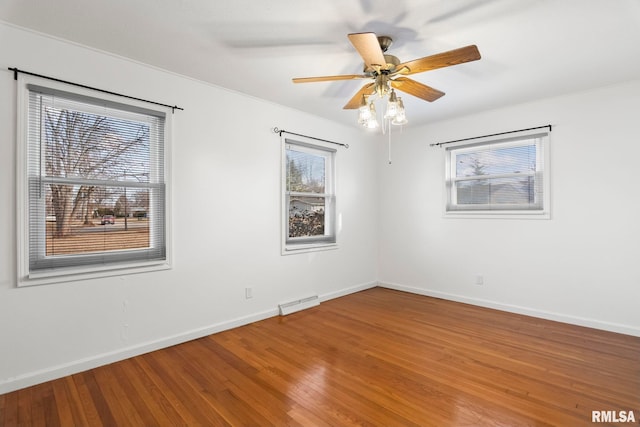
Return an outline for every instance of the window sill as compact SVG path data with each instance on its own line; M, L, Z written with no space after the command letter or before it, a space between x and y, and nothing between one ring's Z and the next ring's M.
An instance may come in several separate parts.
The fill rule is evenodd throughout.
M171 269L171 265L166 261L160 261L156 263L143 263L128 265L113 266L102 269L69 269L45 272L30 273L18 279L18 287L25 287L69 282L107 277L118 276L165 270Z
M317 244L309 244L293 245L285 246L282 250L281 255L290 255L304 253L323 251L332 250L338 249L338 243L324 243L320 244L316 243Z
M447 219L458 219L462 218L477 219L528 219L530 220L551 219L550 212L546 211L538 212L508 211L493 211L489 212L485 211L454 211L452 212L445 212L443 217Z

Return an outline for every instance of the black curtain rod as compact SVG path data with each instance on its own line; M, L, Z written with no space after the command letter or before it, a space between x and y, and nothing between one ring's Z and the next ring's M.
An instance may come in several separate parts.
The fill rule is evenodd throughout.
M548 128L552 132L552 125L548 125L535 127L524 129L510 131L492 134L481 136L467 138L438 143L429 144L431 147L436 146L440 146L453 143L458 142L477 139L502 135L527 131L539 129Z
M18 73L21 73L58 82L67 84L104 93L138 101L149 103L165 107L171 108L173 113L175 113L175 110L185 110L179 107L156 102L118 93L97 88L77 83L71 82L56 78L42 75L22 70L15 68L9 67L8 69L14 72L14 80L18 80Z
M276 127L274 127L273 130L274 133L278 133L281 137L282 133L284 133L312 139L337 145L342 146L349 149L349 145L347 144L335 142L323 139L305 135L300 134L291 132L284 130L279 129Z

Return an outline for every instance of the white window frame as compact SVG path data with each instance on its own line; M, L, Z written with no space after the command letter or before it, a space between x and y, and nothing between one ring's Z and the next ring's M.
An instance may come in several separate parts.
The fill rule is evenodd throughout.
M338 248L336 220L337 216L336 197L336 155L337 151L333 148L318 144L298 141L286 138L282 142L281 178L282 198L281 214L282 220L281 227L282 231L281 254L286 255L315 251L334 249ZM288 191L287 178L287 151L290 146L295 147L295 151L304 152L325 158L325 193L301 193ZM311 197L325 197L325 227L323 236L289 238L289 202L292 196Z
M452 144L445 149L444 218L503 218L526 219L550 219L550 196L549 133L537 130L519 133L515 136L499 138L485 138L472 142ZM519 177L524 176L532 176L535 181L535 203L530 206L524 206L503 204L483 205L456 205L456 182L468 180L481 179L476 177L455 177L456 169L457 155L483 150L489 147L504 148L531 145L532 140L536 147L536 171L512 173L482 175L482 179Z
M154 105L150 108L148 103L99 92L30 75L20 74L18 78L17 103L16 177L17 221L17 286L40 285L138 273L170 269L172 259L171 240L171 181L170 168L172 129L172 109ZM129 108L133 111L147 111L164 115L164 163L156 166L163 168L164 178L164 233L165 255L163 259L105 264L96 263L83 266L52 268L30 271L30 238L35 236L30 235L29 156L29 91L33 87L41 88L46 91L68 95L71 99L88 100L114 106L121 105L123 109ZM36 251L43 254L45 235L37 233L35 237ZM38 214L44 218L45 214L44 209L39 209ZM84 255L69 255L80 257Z

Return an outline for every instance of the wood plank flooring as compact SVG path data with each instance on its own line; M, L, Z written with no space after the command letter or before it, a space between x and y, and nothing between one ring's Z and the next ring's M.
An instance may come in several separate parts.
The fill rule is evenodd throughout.
M553 322L380 288L375 288L323 303L320 306L284 317L270 319L4 395L0 395L0 425L7 426L479 426L593 426L592 411L633 411L638 426L640 419L640 338Z

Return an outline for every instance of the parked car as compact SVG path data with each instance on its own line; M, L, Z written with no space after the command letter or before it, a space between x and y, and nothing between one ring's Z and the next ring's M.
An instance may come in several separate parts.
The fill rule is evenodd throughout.
M115 224L115 217L112 215L104 215L101 220L101 225L110 224Z

